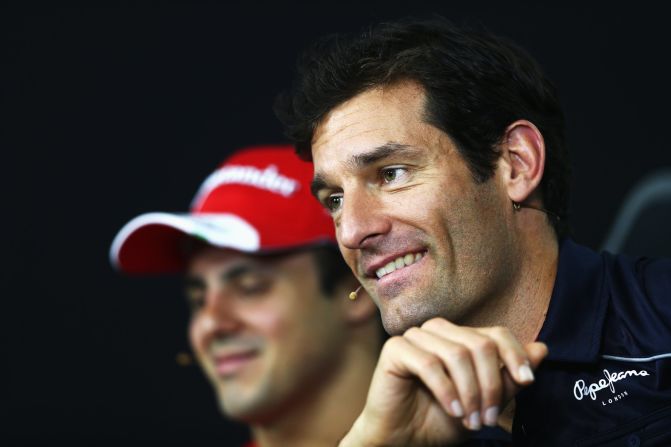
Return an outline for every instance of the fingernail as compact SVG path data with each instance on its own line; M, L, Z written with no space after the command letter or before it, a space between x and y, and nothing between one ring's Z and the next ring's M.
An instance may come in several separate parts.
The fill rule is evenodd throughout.
M487 409L484 414L484 423L485 425L493 427L497 425L498 420L499 410L497 406L492 406Z
M453 411L455 417L463 417L464 415L464 411L459 401L455 399L455 400L452 401L451 405L452 413Z
M469 415L469 428L473 430L479 430L481 427L481 423L479 410L474 412Z
M525 363L519 367L518 373L520 378L523 382L530 382L534 381L534 376L532 371L528 363Z

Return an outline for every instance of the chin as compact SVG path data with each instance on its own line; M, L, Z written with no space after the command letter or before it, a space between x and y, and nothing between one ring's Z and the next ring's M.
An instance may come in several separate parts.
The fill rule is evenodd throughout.
M250 423L259 419L263 413L263 406L259 402L255 402L253 399L233 398L230 396L225 396L223 393L218 396L218 401L221 412L228 418L245 423Z
M433 317L433 316L426 317L422 315L410 314L395 309L388 312L382 312L382 323L385 330L390 336L401 335L409 328L421 326L424 322Z
M419 327L425 322L433 318L438 317L448 318L445 316L452 313L436 306L441 303L426 303L418 299L413 295L405 298L399 297L387 303L385 307L381 308L381 316L383 325L386 332L390 335L401 335L407 330L413 327Z
M230 380L225 383L219 383L216 389L219 408L225 416L243 423L262 423L276 416L277 409L283 400L283 394L277 390L277 384L273 388L273 383L265 377L240 377L236 380Z

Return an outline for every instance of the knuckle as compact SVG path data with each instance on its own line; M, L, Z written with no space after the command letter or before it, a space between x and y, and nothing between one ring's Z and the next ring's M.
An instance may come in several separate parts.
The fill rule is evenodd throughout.
M509 329L505 327L501 326L494 326L496 327L491 328L491 334L496 337L499 338L507 338L511 336L511 333Z
M422 329L436 330L443 326L444 320L439 317L435 317L428 320L421 325Z
M497 351L497 347L495 342L491 339L487 337L484 337L475 342L474 348L482 353L486 355L494 355Z
M432 355L428 355L422 359L419 366L423 369L429 371L433 371L438 369L438 368L442 369L442 363L436 356Z
M382 354L387 354L392 353L398 350L403 342L402 337L398 336L393 336L388 339L385 343L382 349Z
M461 345L456 345L448 349L447 355L450 359L460 362L470 360L470 354L469 350L465 347Z
M406 337L413 338L417 336L421 331L422 330L417 327L411 327L404 332L403 336Z
M506 327L500 326L494 326L492 329L492 333L493 333L497 335L506 335L510 334L510 330Z

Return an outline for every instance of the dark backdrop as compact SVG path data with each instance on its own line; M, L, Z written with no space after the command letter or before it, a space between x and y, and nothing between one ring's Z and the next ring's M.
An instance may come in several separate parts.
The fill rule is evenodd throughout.
M199 183L230 150L251 144L285 141L271 110L272 98L288 83L297 51L321 33L356 29L375 20L436 11L460 23L481 24L522 44L536 57L559 86L568 120L568 134L574 169L571 215L575 239L593 247L599 247L626 191L647 172L671 164L666 136L670 87L668 23L664 12L641 2L621 7L613 5L508 3L494 1L434 2L312 3L306 6L286 3L167 3L139 6L131 1L97 6L70 6L24 2L2 7L2 193L3 251L0 355L3 377L0 389L0 444L134 445L138 444L235 445L246 435L243 429L221 420L213 395L197 367L178 367L174 357L186 349L186 308L181 298L179 279L124 278L110 269L107 252L114 234L127 220L144 211L184 211Z

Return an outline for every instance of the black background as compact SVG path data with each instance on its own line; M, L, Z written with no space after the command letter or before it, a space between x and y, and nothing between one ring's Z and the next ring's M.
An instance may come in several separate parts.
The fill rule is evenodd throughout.
M221 419L212 392L197 367L179 367L175 361L176 353L187 350L186 315L178 278L128 278L112 271L106 254L114 234L129 219L145 211L184 211L200 182L230 150L252 144L283 142L282 131L271 110L272 98L289 83L296 52L315 37L328 32L355 30L377 20L436 11L460 23L480 24L521 44L536 57L559 87L567 118L573 169L571 220L577 241L599 248L625 194L646 173L671 163L667 135L671 97L667 14L652 3L544 4L490 1L388 2L260 3L90 2L87 6L23 2L2 6L2 160L3 248L1 328L0 444L137 445L142 444L235 445L246 436L244 429Z

